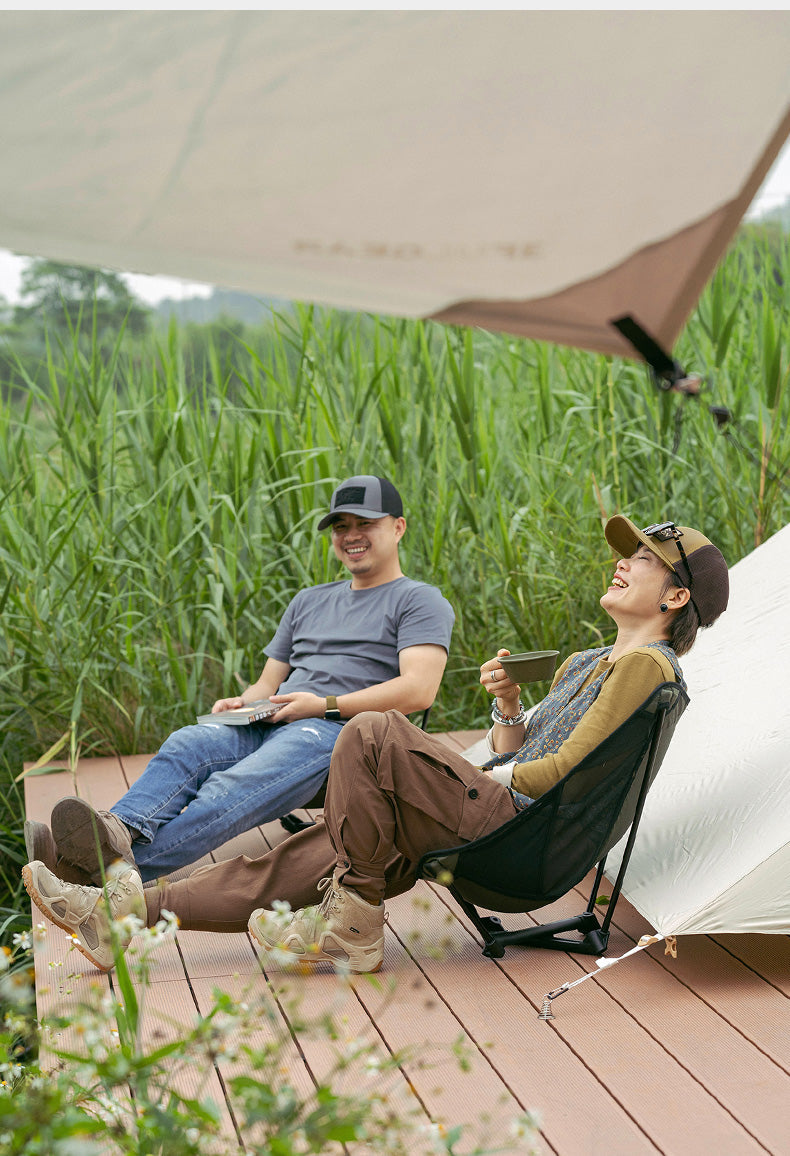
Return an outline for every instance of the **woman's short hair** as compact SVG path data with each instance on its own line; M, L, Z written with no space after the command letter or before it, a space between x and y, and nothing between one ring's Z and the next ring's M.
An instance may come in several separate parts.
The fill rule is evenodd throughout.
M693 603L690 598L683 607L678 611L673 612L668 626L669 642L672 648L679 657L689 652L694 644L700 624L700 618ZM684 584L674 571L668 570L661 595L667 594L672 588L684 588Z

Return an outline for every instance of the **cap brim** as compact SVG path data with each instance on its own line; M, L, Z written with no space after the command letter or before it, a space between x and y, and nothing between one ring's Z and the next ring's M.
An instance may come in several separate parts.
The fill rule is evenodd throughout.
M318 530L323 530L337 519L345 514L352 514L358 517L373 519L380 519L389 516L387 513L380 510L371 510L354 506L346 506L335 510L323 517L318 524Z
M620 515L615 515L607 521L604 530L607 541L622 557L629 557L637 550L640 545L644 545L672 571L677 573L674 561L663 551L661 543L647 536L627 517Z

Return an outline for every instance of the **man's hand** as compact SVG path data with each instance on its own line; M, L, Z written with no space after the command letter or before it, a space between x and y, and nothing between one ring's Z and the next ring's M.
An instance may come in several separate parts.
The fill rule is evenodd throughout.
M211 709L211 713L220 713L232 709L242 708L245 704L241 696L236 697L216 700Z
M293 692L280 695L271 695L270 700L281 708L267 721L276 722L291 722L308 718L323 718L326 708L326 699L310 692Z

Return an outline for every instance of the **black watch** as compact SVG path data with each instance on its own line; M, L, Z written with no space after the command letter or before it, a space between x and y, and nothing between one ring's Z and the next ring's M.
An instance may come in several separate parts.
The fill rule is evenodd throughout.
M328 695L326 698L326 708L324 714L325 719L330 721L341 722L341 717L340 710L338 709L336 696L332 695Z

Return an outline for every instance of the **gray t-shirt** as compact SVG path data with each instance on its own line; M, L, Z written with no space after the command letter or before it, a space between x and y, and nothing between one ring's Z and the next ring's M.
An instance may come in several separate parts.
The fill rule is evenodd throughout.
M414 645L436 644L448 651L455 617L452 607L436 587L403 576L388 583L365 589L353 590L348 579L301 590L293 599L285 611L272 640L263 650L266 655L290 665L291 671L279 688L280 692L307 691L320 695L348 693L395 678L399 675L398 655L401 650Z

